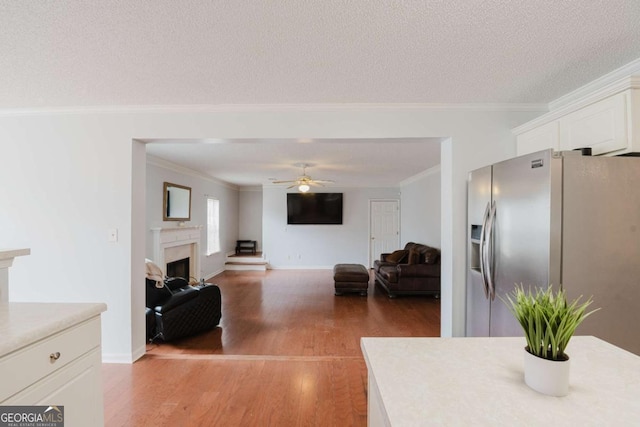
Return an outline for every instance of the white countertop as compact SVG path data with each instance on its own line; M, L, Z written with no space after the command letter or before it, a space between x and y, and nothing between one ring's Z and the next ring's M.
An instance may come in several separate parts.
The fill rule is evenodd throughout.
M21 248L23 249L0 249L0 261L15 258L15 257L29 255L30 253L30 249L26 248Z
M98 315L107 309L104 303L30 303L10 302L8 303L0 303L0 357L19 349L43 338L63 330L73 325Z
M567 349L571 362L569 395L564 397L551 397L535 392L524 383L523 365L525 338L362 338L361 345L370 375L374 377L383 405L382 412L391 426L424 426L428 425L465 426L491 425L566 426L640 425L640 357L593 337L573 337Z

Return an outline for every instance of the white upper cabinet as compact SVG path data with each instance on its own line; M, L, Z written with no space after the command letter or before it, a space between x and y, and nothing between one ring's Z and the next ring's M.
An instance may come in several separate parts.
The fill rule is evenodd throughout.
M523 155L551 148L555 150L559 150L559 126L558 121L554 121L517 136L517 151L518 155Z
M598 99L575 108L567 107L559 111L553 111L515 129L517 144L517 155L522 155L550 148L562 151L590 147L593 155L615 155L640 152L640 89L630 88L602 99Z
M585 107L559 119L560 137L560 150L571 150L590 146L593 155L600 155L627 148L629 141L627 129L627 102L629 95L628 91L610 97Z

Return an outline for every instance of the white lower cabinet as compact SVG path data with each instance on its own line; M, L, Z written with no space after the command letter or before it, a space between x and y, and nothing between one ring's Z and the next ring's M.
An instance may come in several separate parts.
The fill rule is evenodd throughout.
M2 405L23 405L64 406L65 426L103 426L104 415L100 373L101 365L101 350L95 349L47 377L2 403Z
M83 426L104 426L104 416L101 373L101 336L100 317L97 316L38 341L0 358L0 377L4 379L0 384L0 405L25 405L64 406L64 419L66 427Z

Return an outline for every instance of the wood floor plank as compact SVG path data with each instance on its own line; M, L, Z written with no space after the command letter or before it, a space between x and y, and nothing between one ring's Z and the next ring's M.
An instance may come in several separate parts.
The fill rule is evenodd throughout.
M103 386L105 398L105 425L114 426L366 426L367 371L360 349L360 338L364 336L438 336L440 327L440 301L429 297L390 298L371 282L368 297L356 295L334 296L331 270L271 270L266 272L226 272L209 281L220 285L223 301L223 314L220 327L199 336L168 343L149 344L144 357L132 365L103 364Z

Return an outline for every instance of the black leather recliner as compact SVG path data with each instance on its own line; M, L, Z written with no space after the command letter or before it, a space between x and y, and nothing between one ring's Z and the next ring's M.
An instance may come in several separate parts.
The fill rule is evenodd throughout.
M211 284L202 284L195 286L190 286L184 278L169 278L164 280L164 285L158 289L156 281L146 278L146 315L147 337L149 341L161 340L169 341L194 335L213 328L219 324L221 317L221 294L218 286Z

